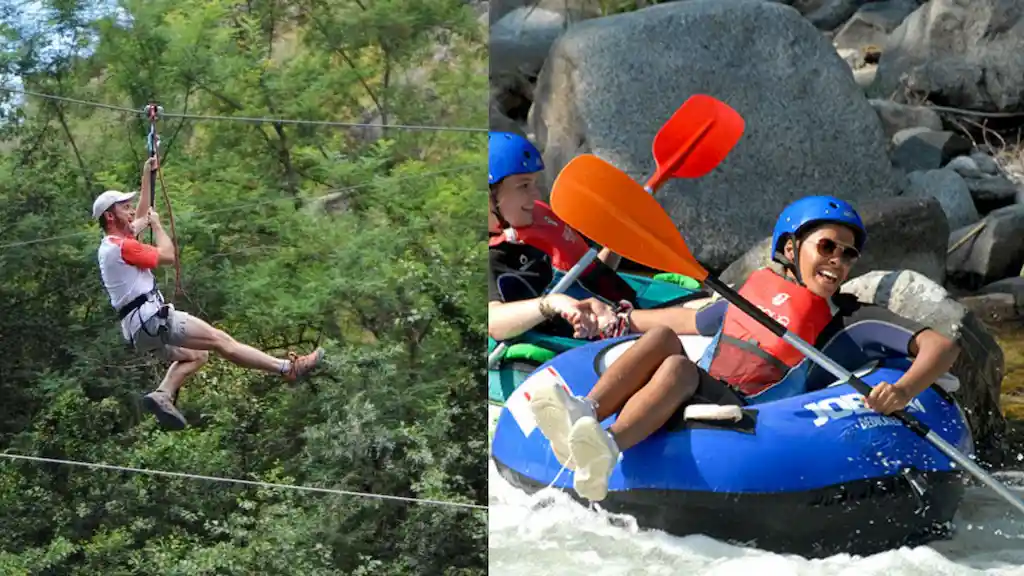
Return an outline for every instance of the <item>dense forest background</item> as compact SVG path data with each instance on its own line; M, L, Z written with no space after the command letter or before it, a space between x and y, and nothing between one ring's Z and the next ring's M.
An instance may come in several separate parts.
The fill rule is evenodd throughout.
M486 503L484 331L484 133L380 126L486 127L486 40L475 9L461 0L122 0L112 1L48 0L0 4L0 86L138 110L155 100L170 114L325 120L376 124L369 128L164 117L158 121L163 175L181 254L181 292L176 290L173 268L157 276L175 305L274 355L325 346L329 365L314 378L297 384L237 368L216 357L184 388L179 404L191 427L166 433L140 405L141 395L156 387L167 365L128 352L100 281L95 255L101 233L90 217L91 200L104 189L138 189L149 123L142 115L0 90L0 450L15 454L468 503ZM281 574L482 574L486 569L486 510L268 488L0 458L0 574L120 575ZM169 215L158 183L156 208L167 228Z

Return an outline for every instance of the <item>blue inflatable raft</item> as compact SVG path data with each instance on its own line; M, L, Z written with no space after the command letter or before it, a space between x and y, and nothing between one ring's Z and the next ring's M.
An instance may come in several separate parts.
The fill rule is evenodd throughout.
M610 479L608 497L599 505L607 511L635 516L640 527L681 535L701 533L715 538L777 552L820 558L838 553L869 554L904 545L915 545L946 536L965 489L961 474L943 454L895 420L864 408L860 395L847 384L835 384L821 390L743 407L740 421L692 420L682 410L660 431L623 454ZM636 335L589 344L563 353L541 366L510 396L500 414L493 437L492 457L500 474L514 486L532 493L552 484L578 498L572 487L573 472L561 469L547 441L534 425L523 393L536 379L562 380L576 394L585 395L612 361L636 340ZM958 383L949 375L916 398L908 410L969 457L975 451L965 416L946 389ZM876 361L855 373L870 385L897 381L911 363L903 357ZM708 340L700 337L683 337L688 356L696 359ZM607 429L615 420L614 415L602 423Z

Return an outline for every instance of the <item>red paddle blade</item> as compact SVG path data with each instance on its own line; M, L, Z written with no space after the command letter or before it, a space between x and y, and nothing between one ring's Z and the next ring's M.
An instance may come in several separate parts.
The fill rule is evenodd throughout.
M623 172L594 155L586 154L577 157L567 164L554 182L550 199L552 208L557 215L572 227L622 256L655 269L678 273L703 281L709 274L695 260L669 216L647 191Z
M673 115L656 135L653 142L653 153L657 166L656 175L650 179L649 188L655 189L668 178L694 178L703 176L720 164L741 138L745 128L745 122L738 112L723 102L708 95L698 94L688 99Z

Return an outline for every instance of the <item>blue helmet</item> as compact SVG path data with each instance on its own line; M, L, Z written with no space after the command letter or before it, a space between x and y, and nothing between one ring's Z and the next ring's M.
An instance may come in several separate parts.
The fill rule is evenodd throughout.
M489 185L494 185L510 175L535 173L544 170L544 164L540 151L524 137L513 133L503 132L489 132Z
M867 238L867 232L860 217L851 204L838 198L827 196L812 196L799 199L787 206L780 215L773 232L770 257L773 261L778 258L776 254L781 253L788 234L798 235L809 226L829 222L848 226L853 230L855 237L855 249L862 251Z

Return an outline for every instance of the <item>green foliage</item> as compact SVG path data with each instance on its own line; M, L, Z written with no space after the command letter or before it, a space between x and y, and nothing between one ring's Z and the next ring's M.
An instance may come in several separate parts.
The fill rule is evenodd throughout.
M325 346L329 365L314 378L292 386L273 376L242 370L215 356L184 388L179 403L191 426L182 432L162 432L138 400L161 380L166 365L128 352L99 279L95 255L101 232L88 215L94 196L106 189L137 189L149 123L134 115L0 92L0 446L14 453L196 474L468 503L486 502L485 378L478 351L484 349L483 238L484 134L462 132L160 119L162 178L174 212L169 214L158 182L156 208L166 226L172 214L181 256L181 293L175 294L174 267L157 273L164 292L181 308L274 355ZM169 112L410 125L485 126L486 47L472 11L460 0L129 0L93 2L47 0L35 16L13 5L0 8L0 78L20 78L27 90L139 109L155 99ZM420 574L482 574L486 569L486 513L481 511L15 460L0 459L0 573L81 575Z

